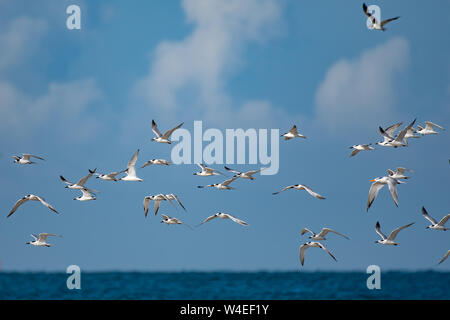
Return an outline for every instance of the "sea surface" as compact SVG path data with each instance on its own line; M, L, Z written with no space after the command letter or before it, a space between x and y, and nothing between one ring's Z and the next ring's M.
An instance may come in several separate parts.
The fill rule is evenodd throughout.
M212 272L183 272L175 273L153 272L115 272L81 273L81 290L69 290L66 284L69 274L61 273L28 273L0 272L0 299L158 299L183 299L206 300L210 299L233 300L263 300L267 299L282 300L329 299L450 299L450 272L383 272L381 276L381 289L368 290L366 283L369 274L358 272Z

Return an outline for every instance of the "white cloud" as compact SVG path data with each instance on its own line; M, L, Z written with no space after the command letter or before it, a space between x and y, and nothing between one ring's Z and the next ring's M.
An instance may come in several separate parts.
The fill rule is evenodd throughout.
M319 87L316 94L316 120L321 124L326 125L330 130L342 129L345 125L350 125L354 128L361 128L374 123L374 120L381 121L391 120L396 111L394 107L396 99L395 90L395 79L398 74L406 69L409 59L409 47L407 41L402 38L394 38L375 48L363 52L360 56L353 60L344 59L337 62L328 70L324 80Z

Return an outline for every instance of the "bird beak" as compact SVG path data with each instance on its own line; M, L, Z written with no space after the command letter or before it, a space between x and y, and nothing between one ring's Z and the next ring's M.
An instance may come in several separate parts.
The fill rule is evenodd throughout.
M375 180L376 179L372 179L371 181L370 179L370 182L374 182Z

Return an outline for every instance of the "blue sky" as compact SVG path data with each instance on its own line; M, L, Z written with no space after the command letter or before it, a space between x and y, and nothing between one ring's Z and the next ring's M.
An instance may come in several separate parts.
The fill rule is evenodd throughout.
M437 219L449 213L449 130L409 142L410 147L396 150L381 148L349 158L349 145L379 141L378 127L416 119L419 124L429 120L450 129L450 73L448 32L450 1L437 1L432 5L423 1L373 1L382 8L382 17L402 16L387 26L387 32L368 31L360 1L337 2L285 1L135 1L132 5L124 1L0 1L0 116L1 206L5 217L0 226L0 270L41 271L64 271L69 264L78 264L82 270L139 270L143 271L222 270L364 270L373 263L384 269L418 270L423 269L450 270L450 264L435 265L449 248L450 234L425 230L428 222L419 214L422 205ZM192 130L194 120L203 120L203 128L279 128L283 133L295 123L308 140L280 142L280 172L273 176L258 176L255 181L235 181L236 191L198 190L196 185L214 183L221 179L195 177L196 165L149 167L137 171L144 183L112 183L91 179L87 185L100 191L97 201L82 203L72 200L79 193L65 189L58 175L74 181L85 175L90 167L106 172L123 169L136 149L141 148L138 165L152 158L170 158L171 146L152 143L151 119L155 119L163 130L184 121L184 128ZM145 195L175 192L188 209L187 213L162 203L161 213L177 217L193 226L217 211L228 212L250 223L248 229L227 221L214 221L192 232L186 227L160 225L160 215L143 218L142 201ZM364 211L371 180L398 166L414 169L411 180L398 188L400 204L397 209L383 188L369 212ZM326 225L350 236L351 241L332 236L325 243L338 259L337 264L319 250L309 250L304 268L299 266L298 247L308 239L299 235L303 226L318 231ZM385 233L413 221L415 225L399 234L399 247L376 246L378 237L373 228L379 220ZM41 195L61 213L58 217L36 203L27 203L10 218L5 218L17 199L29 193ZM63 234L49 249L26 246L30 233L44 232ZM82 12L82 30L66 29L66 6L78 3ZM320 201L303 192L289 191L272 197L282 186L305 183L328 199ZM10 156L24 152L40 155L47 160L34 166L15 166ZM252 169L256 166L232 166L241 169Z

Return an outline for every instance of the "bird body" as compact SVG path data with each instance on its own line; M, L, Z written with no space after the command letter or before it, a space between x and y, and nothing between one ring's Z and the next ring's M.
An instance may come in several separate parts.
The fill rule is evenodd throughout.
M30 235L32 236L34 240L26 243L27 244L40 247L50 247L51 245L46 242L48 236L53 236L60 237L59 235L48 233L40 233L39 236L32 234Z
M347 239L349 239L348 237L332 229L328 228L324 228L317 234L307 228L303 228L301 232L301 235L303 235L308 232L311 233L311 236L309 236L310 239L315 240L328 240L324 237L329 233L334 233L343 237Z
M231 190L235 188L229 186L229 184L238 178L239 177L235 176L222 182L217 184L212 184L204 186L198 186L198 188L213 187L220 190Z
M174 131L180 128L184 123L182 123L175 127L167 131L163 134L160 132L156 123L153 119L152 121L152 130L156 136L156 138L152 138L151 140L159 143L164 143L171 144L170 137Z
M383 234L381 230L380 223L378 222L377 221L375 229L382 239L383 240L378 240L374 242L385 245L392 245L396 246L399 244L395 242L395 239L399 232L400 231L413 225L415 223L411 223L407 225L398 228L394 230L390 233L389 237L387 237Z
M288 186L282 189L281 191L273 193L273 195L279 194L280 193L286 190L290 189L303 190L307 191L310 195L318 199L324 199L326 198L317 193L307 186L302 184L297 184L295 185Z
M281 137L284 137L286 141L294 138L301 138L306 139L307 137L301 134L299 134L297 129L296 125L293 125L293 126L288 132L281 135Z
M328 253L330 257L337 261L333 254L322 244L318 242L310 241L312 242L307 242L300 247L299 251L300 261L302 266L304 265L305 255L306 248L307 249L313 247L317 247L322 249Z
M137 178L135 166L138 156L140 150L138 149L134 154L130 160L127 165L127 169L125 171L127 176L120 178L120 180L127 181L136 181L141 182L144 180L138 177Z
M31 157L42 160L46 160L42 158L41 157L29 154L22 154L22 156L13 156L14 160L15 163L22 164L34 164L36 163L30 160Z
M431 229L435 230L446 231L450 229L444 226L450 218L450 214L448 214L445 216L438 222L432 217L428 214L427 210L423 207L422 208L422 214L427 220L431 222L431 225L427 226L426 229Z

